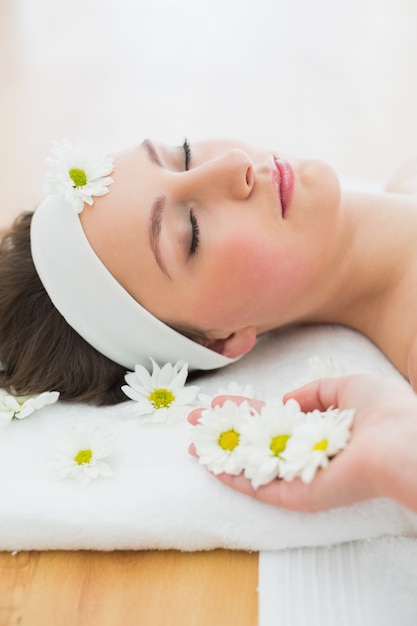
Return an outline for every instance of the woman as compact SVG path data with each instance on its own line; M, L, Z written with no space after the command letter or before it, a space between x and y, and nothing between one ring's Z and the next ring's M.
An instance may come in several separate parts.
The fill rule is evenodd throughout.
M260 150L236 141L209 141L172 147L146 140L139 146L116 155L110 168L108 160L102 178L113 173L105 188L94 188L78 216L57 196L49 197L34 214L21 218L3 241L0 257L0 359L4 366L0 385L21 394L53 389L61 392L61 398L83 400L104 404L122 400L120 389L126 369L150 357L160 360L188 359L194 369L220 367L243 355L254 346L257 336L271 329L293 323L333 322L351 326L371 338L416 388L417 262L417 202L415 197L392 193L374 194L342 191L334 169L319 161L288 158L269 150ZM68 145L56 150L55 166L64 167L74 189L88 183L84 169L68 164Z

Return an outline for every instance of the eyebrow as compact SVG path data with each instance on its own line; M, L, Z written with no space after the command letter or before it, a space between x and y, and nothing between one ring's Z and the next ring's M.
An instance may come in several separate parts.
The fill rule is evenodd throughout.
M160 244L160 237L162 220L164 208L165 208L166 200L165 196L159 196L154 202L151 210L149 230L149 237L150 245L156 260L161 270L170 278L171 278L168 272L165 264L162 258Z
M151 140L147 138L147 139L144 140L142 144L146 151L148 157L150 161L159 167L164 167L162 162L157 151L156 150L154 145Z
M162 257L160 243L160 237L163 214L166 203L166 197L162 195L155 199L152 205L150 216L149 229L149 237L150 245L156 261L161 270L167 277L171 279ZM142 144L150 161L159 167L164 167L154 145L150 139L145 139Z

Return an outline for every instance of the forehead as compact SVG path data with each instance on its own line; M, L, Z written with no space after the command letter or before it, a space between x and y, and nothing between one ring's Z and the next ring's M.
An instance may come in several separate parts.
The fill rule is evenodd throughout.
M151 259L149 247L149 214L158 184L158 169L151 160L145 147L141 145L113 155L114 160L113 183L109 189L109 193L95 199L92 207L86 207L80 215L81 222L88 240L94 251L110 272L127 290L131 291L128 278L134 271L147 266Z

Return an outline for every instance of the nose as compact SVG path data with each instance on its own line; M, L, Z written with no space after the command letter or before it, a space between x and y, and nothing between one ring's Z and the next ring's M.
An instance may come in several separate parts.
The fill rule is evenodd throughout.
M221 180L233 198L241 200L248 198L252 191L255 177L253 165L248 155L240 149L234 148L226 152L222 158L218 159L219 163L215 163L219 170L218 175Z
M234 148L227 151L221 156L208 161L192 169L185 173L188 183L194 187L196 192L200 195L216 195L236 200L246 200L250 195L254 186L255 178L254 167L250 158L242 149Z

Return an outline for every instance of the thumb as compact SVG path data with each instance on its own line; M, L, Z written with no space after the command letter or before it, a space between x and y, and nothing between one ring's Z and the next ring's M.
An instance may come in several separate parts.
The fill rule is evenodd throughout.
M336 408L339 407L342 394L348 377L341 378L325 378L314 381L285 394L283 398L284 402L294 398L299 404L301 409L305 412L317 409L321 411L325 411L331 406Z

